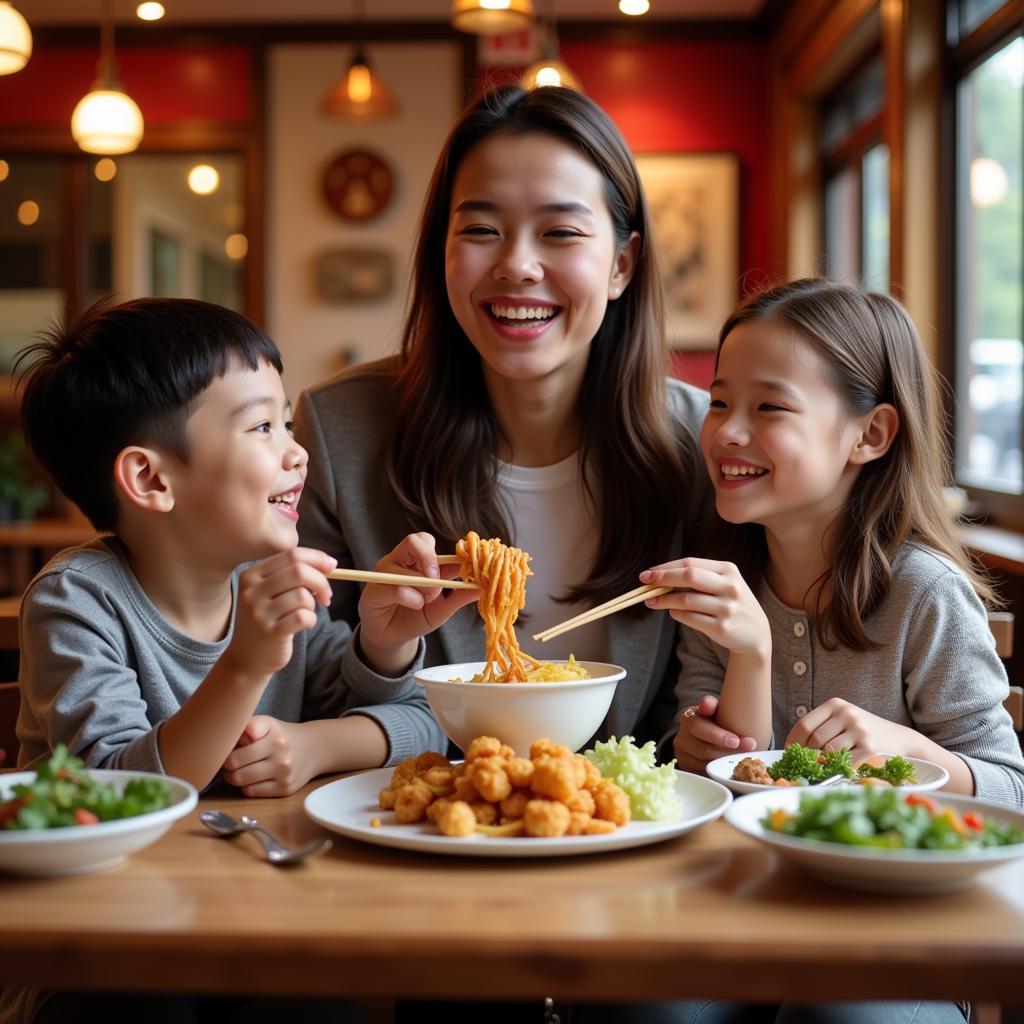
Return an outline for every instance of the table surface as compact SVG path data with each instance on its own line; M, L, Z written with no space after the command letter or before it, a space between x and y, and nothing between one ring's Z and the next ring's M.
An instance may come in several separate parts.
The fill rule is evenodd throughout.
M333 850L288 870L265 864L252 837L214 839L197 820L204 806L255 815L289 842L300 842L325 832L304 815L302 797L324 779L289 799L249 801L230 792L205 798L160 841L116 867L96 874L55 879L0 878L0 983L194 990L346 994L350 996L636 999L698 996L756 999L815 999L929 997L1019 1002L1024 968L1024 863L988 871L967 891L939 896L881 896L845 891L808 878L720 820L655 846L579 857L508 860L441 856L389 849L336 836Z

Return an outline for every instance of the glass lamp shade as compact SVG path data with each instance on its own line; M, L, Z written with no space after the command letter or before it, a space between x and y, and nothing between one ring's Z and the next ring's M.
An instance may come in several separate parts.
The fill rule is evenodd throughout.
M0 2L0 75L11 74L21 70L25 66L32 54L32 36L28 24L22 15L7 2Z
M345 120L362 121L381 119L394 115L399 109L398 104L391 92L379 77L374 74L362 56L358 54L346 73L331 90L321 104L322 113Z
M100 154L121 154L131 152L137 148L143 136L144 124L140 109L128 95L114 86L106 85L94 89L79 101L72 115L71 128L73 138L83 151Z
M529 28L534 18L534 6L532 0L453 0L451 8L450 21L453 27L464 32L482 35L495 35L521 31Z
M559 86L582 92L582 84L578 78L560 58L549 58L537 62L526 69L522 76L521 81L524 88L528 90L548 86Z

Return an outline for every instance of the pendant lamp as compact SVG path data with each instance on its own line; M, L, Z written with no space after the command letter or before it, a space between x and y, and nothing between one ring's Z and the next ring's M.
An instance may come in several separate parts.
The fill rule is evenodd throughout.
M28 24L23 16L7 1L0 3L0 75L12 74L20 70L25 66L32 54L32 36Z
M72 114L71 127L73 138L84 152L111 155L128 153L136 149L141 141L144 129L143 118L138 106L123 90L115 75L112 0L105 0L103 20L101 24L101 53L98 63L97 77L90 92L79 101Z
M357 44L352 61L347 71L333 87L321 103L321 111L330 116L349 121L366 121L382 119L392 116L398 112L399 106L393 94L380 77L373 72L362 45ZM362 21L363 6L362 0L357 0L353 11L355 27ZM358 38L358 26L355 32Z
M521 76L521 82L524 88L528 90L547 86L560 86L582 92L582 83L560 56L552 4L551 12L548 16L541 49L541 59L528 67Z
M497 35L527 30L534 20L534 6L532 0L453 0L450 16L451 25L458 30L469 33L483 35Z

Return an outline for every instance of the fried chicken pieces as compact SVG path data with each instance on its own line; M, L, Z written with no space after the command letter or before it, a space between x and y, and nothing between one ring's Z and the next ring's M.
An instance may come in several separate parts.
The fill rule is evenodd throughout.
M393 811L398 822L431 821L445 836L467 836L475 832L504 837L520 836L553 837L611 833L631 820L628 794L614 782L604 778L588 759L548 740L539 738L530 748L530 758L521 757L495 737L481 736L470 742L464 762L455 766L439 753L429 752L402 762L395 768L388 786L379 793L380 808Z

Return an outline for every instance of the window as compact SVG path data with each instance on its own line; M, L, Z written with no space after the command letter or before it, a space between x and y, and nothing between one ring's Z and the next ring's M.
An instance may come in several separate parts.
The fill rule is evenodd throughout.
M1022 433L1024 410L1024 137L1024 38L1019 32L986 53L969 55L969 62L957 70L956 127L954 306L955 457L957 481L973 490L1005 526L1024 527L1024 467ZM1000 5L963 0L955 14L960 26L976 24Z
M825 173L825 234L826 274L837 280L857 281L874 290L888 292L890 284L889 251L889 152L882 140L882 115L885 93L884 67L880 58L875 58L825 101L822 113L821 148Z

